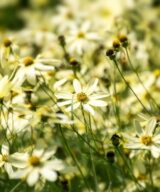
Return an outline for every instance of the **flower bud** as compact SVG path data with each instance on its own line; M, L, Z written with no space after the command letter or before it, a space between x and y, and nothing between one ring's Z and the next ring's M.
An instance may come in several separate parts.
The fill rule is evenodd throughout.
M119 135L115 134L113 136L112 134L111 141L112 139L112 144L117 147L118 145L119 147L120 142L120 140L119 142L120 138Z
M4 39L4 43L3 41L5 47L10 47L12 43L13 42L9 39L8 38Z
M115 158L114 160L115 156L115 153L112 151L108 151L106 155L107 160L111 163L115 163L114 162Z
M111 60L115 59L115 55L116 57L115 52L113 49L108 49L106 52L106 56L110 58Z
M126 47L125 48L127 47L129 43L128 44L128 39L126 35L121 35L119 36L119 40L121 43L122 47Z
M113 41L113 47L115 51L119 51L120 45L120 43L118 39L117 39Z
M66 45L65 38L63 35L60 35L58 38L59 41L62 47L64 47Z

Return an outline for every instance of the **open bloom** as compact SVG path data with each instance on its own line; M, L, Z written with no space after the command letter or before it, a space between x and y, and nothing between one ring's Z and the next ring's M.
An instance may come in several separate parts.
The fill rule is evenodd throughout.
M95 80L93 84L93 85L90 86L88 85L84 87L82 87L80 83L76 78L73 82L73 85L75 93L62 93L56 94L57 98L67 100L58 103L59 107L67 105L69 105L66 109L66 111L71 111L77 109L77 108L82 106L85 111L87 111L93 115L94 115L94 111L93 106L96 107L103 107L107 105L107 103L100 99L107 97L108 95L109 94L95 93L97 87L98 81L98 79Z
M54 155L55 151L56 150L50 150L46 151L43 149L34 149L31 155L30 155L27 153L22 154L20 153L15 153L14 157L13 157L15 162L17 159L17 164L19 163L22 169L18 169L20 170L14 172L12 176L12 178L18 178L25 179L30 187L31 186L32 186L39 180L40 176L49 181L55 181L57 178L57 171L63 170L64 166L61 160L55 159L50 160L50 158Z
M95 41L99 41L100 39L97 33L93 32L90 32L90 29L91 27L89 22L85 22L80 28L78 28L75 26L72 27L70 34L66 40L69 45L69 49L71 52L75 52L79 54L80 55L86 50L91 48L93 45Z
M140 150L146 150L150 151L153 157L158 158L160 155L160 135L159 133L155 133L156 123L157 123L155 118L152 118L148 120L147 123L143 129L142 127L138 121L135 121L135 127L137 131L136 134L136 136L131 136L127 134L124 134L124 136L126 139L127 140L125 146L126 148Z
M12 177L13 171L13 167L15 167L19 168L19 165L13 161L12 160L12 156L14 156L14 154L10 154L9 148L8 145L4 144L2 144L0 158L0 167L3 167L7 173L9 177Z
M20 61L20 68L18 70L16 74L17 78L19 77L19 79L26 80L31 84L34 85L36 84L36 76L38 75L38 71L40 72L49 71L53 71L54 69L53 63L54 64L60 63L60 61L55 59L50 59L42 58L41 56L37 56L35 59L29 56L27 57L26 57L21 60Z

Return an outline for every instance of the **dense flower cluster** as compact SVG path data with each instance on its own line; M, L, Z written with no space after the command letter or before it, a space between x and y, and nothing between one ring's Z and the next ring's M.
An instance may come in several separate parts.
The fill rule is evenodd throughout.
M140 0L136 2L132 0L100 0L96 1L88 0L64 0L60 1L44 0L30 0L26 1L14 0L1 0L0 4L2 19L0 18L0 149L0 190L7 192L22 191L69 192L105 192L109 191L118 192L135 192L139 191L154 192L158 191L160 187L159 177L160 142L160 105L159 94L160 88L159 49L160 43L159 39L160 31L159 18L160 2L155 0Z

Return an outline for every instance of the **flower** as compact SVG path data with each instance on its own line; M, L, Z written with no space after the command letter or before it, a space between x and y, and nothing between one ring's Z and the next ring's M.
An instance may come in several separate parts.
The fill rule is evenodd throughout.
M5 169L8 174L11 174L13 171L11 163L9 161L9 147L8 146L3 144L1 148L0 161L0 167L4 166Z
M73 85L75 93L57 93L56 95L58 99L64 99L67 101L58 102L59 107L66 106L64 105L69 105L66 109L66 111L71 111L76 109L81 106L82 106L85 111L87 111L93 115L94 115L94 111L92 107L92 106L99 107L103 107L107 105L107 104L105 101L99 100L108 96L108 94L96 93L94 93L96 90L98 82L98 79L95 80L93 84L93 85L90 86L88 85L84 87L81 86L80 82L76 79L73 80Z
M11 154L10 156L9 149L8 145L4 144L2 144L0 158L0 167L4 167L4 168L8 174L11 179L13 172L13 168L12 168L13 166L18 168L19 166L18 164L13 161L12 160L12 156L15 154Z
M91 49L93 44L95 41L99 41L100 39L97 33L96 32L92 32L90 31L90 27L91 27L89 22L85 22L80 28L73 26L70 32L70 34L66 39L66 40L69 45L69 49L71 52L75 52L79 54L80 55L86 50Z
M142 127L138 121L135 121L135 127L137 131L136 134L136 136L131 136L127 134L124 134L124 138L126 139L126 145L125 143L124 147L130 149L142 150L146 150L150 151L153 157L158 158L160 155L160 133L155 133L155 129L157 124L156 118L150 118L147 122L147 123L143 129Z
M35 58L35 59L30 56L28 56L20 60L20 67L17 72L16 74L17 78L22 79L23 76L23 80L27 80L30 84L35 85L36 83L36 79L38 71L43 71L41 72L48 71L52 71L54 70L54 66L50 65L46 65L49 63L50 64L56 64L60 62L59 60L54 59L42 58L40 55Z
M31 155L30 155L27 153L16 153L14 156L15 161L17 160L21 166L23 168L18 170L13 173L12 178L18 178L25 179L27 182L29 186L33 186L39 180L40 176L49 181L54 181L57 179L57 175L56 171L59 171L63 169L64 167L62 161L57 159L49 160L54 154L55 152L55 150L49 150L45 151L44 149L34 149Z

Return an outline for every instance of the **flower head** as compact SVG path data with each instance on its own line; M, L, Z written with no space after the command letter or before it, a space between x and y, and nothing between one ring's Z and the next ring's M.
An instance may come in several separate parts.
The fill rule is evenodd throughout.
M66 101L59 102L58 104L59 106L70 105L65 109L68 111L74 110L82 106L85 111L87 111L93 115L94 115L94 112L93 107L103 107L107 105L107 103L100 99L107 97L108 95L109 94L95 93L97 88L98 80L98 79L95 80L93 84L94 85L89 86L89 85L82 87L81 83L76 79L74 79L73 84L74 89L75 93L71 94L72 93L62 93L56 94L57 98L60 99L65 99Z
M135 127L137 131L136 136L131 136L127 134L124 134L124 136L126 139L126 141L125 148L141 150L147 150L151 152L152 156L156 158L160 156L160 134L156 134L155 131L156 126L157 122L156 123L156 118L152 118L148 120L146 126L143 128L138 121L135 121Z

